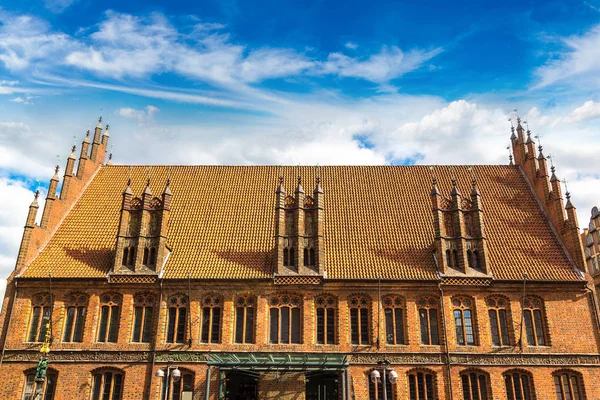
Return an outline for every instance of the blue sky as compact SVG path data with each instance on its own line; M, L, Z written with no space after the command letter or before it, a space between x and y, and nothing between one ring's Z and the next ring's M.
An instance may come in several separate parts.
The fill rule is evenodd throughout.
M27 206L37 185L43 191L57 161L63 165L73 142L79 144L86 129L101 115L111 124L111 143L115 163L176 164L430 164L507 163L510 123L517 108L536 136L541 135L546 154L553 153L559 176L567 180L584 227L591 207L600 201L600 0L572 1L437 2L345 1L256 1L216 0L194 2L158 1L21 0L3 2L0 12L0 197L8 200L0 209L0 278L12 270Z

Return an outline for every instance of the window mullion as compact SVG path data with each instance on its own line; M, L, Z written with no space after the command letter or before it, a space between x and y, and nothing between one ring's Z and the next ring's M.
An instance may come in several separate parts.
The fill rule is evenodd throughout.
M211 343L212 341L212 331L213 313L214 309L215 308L209 307L209 315L208 334L208 341L206 342Z
M247 307L243 307L242 310L242 332L241 343L245 344L247 323L247 316L246 318L247 312Z

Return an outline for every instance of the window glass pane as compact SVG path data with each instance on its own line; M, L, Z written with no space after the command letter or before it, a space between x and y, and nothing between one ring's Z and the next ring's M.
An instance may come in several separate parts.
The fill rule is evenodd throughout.
M574 400L581 400L581 398L579 392L578 380L576 376L571 376L570 379L571 383L571 387L573 391L572 395L573 399Z
M78 307L77 312L77 314L75 326L75 331L73 337L73 341L76 342L82 342L83 340L83 334L86 312L86 307Z
M545 344L544 330L543 327L542 315L540 310L534 310L535 327L536 331L536 336L538 344L539 345L544 346Z
M206 307L202 309L202 324L201 337L201 341L205 343L208 343L209 339L210 321L210 314L211 309L207 307Z
M433 375L429 374L427 374L425 378L426 378L426 384L427 400L435 400L434 397L433 377Z
M417 373L417 386L418 398L421 399L425 399L425 386L424 388L425 383L423 373L418 372L420 373Z
M32 316L30 326L30 330L28 340L30 342L35 342L38 330L38 328L41 312L41 307L34 307L32 311Z
M526 400L531 400L530 392L529 379L526 375L522 375L521 378L523 390L523 399Z
M389 344L394 344L394 331L393 310L388 308L384 309L385 322L386 336L386 343Z
M100 325L99 329L98 340L100 342L105 342L106 340L106 336L109 314L109 310L110 310L109 306L102 306L101 311Z
M248 343L254 343L254 314L255 310L253 307L249 307L247 308L246 309L246 323L245 342Z
M472 322L471 310L464 310L463 312L464 316L464 320L466 337L466 343L469 345L473 345L475 344L474 337L474 332Z
M177 329L177 333L176 337L177 343L184 343L186 335L185 336L186 325L187 309L185 308L179 308L178 313Z
M508 400L515 400L514 395L512 380L512 378L510 375L506 375L505 378L505 382L507 397Z
M490 310L488 311L490 322L491 333L492 341L493 345L497 346L501 345L498 327L498 323L497 314L496 310Z
M358 316L358 309L354 308L353 307L350 311L351 333L351 343L354 344L358 344L359 342L359 337Z
M471 400L470 397L470 392L469 379L468 375L462 375L463 392L463 396L464 400Z
M566 374L563 374L562 376L562 380L565 396L565 400L572 400L569 385L569 380Z
M142 337L142 342L147 343L151 342L152 331L153 311L153 307L145 307L144 318L143 332Z
M98 374L94 375L93 389L92 400L99 400L100 398L101 389L102 383L102 376L101 374Z
M397 308L393 311L395 311L395 326L396 344L404 344L403 319L403 313L401 308Z
M282 307L281 309L281 313L280 336L280 343L289 343L289 314L290 310L289 307Z
M536 345L533 326L532 315L530 310L525 310L524 313L524 317L526 330L527 340L529 345L534 346Z
M519 374L515 373L514 372L513 376L515 395L516 400L523 400L522 392L521 387L521 382Z
M325 309L321 308L317 308L316 318L317 326L317 343L320 344L324 344L325 342Z
M330 344L335 344L335 309L333 308L327 308L326 311L326 315L327 337L327 343Z
M479 378L479 385L481 396L481 400L488 400L487 389L487 380L485 376L484 375L480 375Z
M413 374L409 375L409 390L410 400L418 400L417 398L416 383L416 379L415 375L411 375Z
M173 379L172 384L172 395L169 400L180 400L181 384L181 380L180 380L176 382Z
M112 373L107 371L104 375L104 387L102 396L102 400L111 400L110 395L111 388L112 384Z
M32 400L33 395L35 378L35 374L28 374L26 377L26 383L24 393L24 400Z
M429 321L431 340L431 344L434 345L439 345L440 343L438 328L438 313L437 309L429 309Z
M114 376L113 389L113 393L112 400L119 400L121 399L122 391L122 375L120 374L115 374Z
M56 383L57 375L55 374L47 374L46 377L46 384L44 400L53 400L56 387Z
M431 344L429 342L428 314L426 309L419 309L420 326L421 336L421 343L425 345Z
M237 307L236 310L236 317L235 338L235 342L238 343L243 343L244 337L243 338L244 332L243 333L244 321L244 312L245 308L243 307Z
M109 332L109 336L108 341L111 342L117 342L119 323L119 310L118 306L112 306L111 309L111 314Z
M71 340L71 334L72 332L75 315L76 310L75 307L68 307L67 310L66 315L66 319L64 328L63 341L66 342L70 342Z
M50 307L43 307L42 314L43 312L41 324L39 331L38 341L42 343L45 339L45 337L47 329L47 324L49 323L50 319L51 310Z
M279 309L277 308L271 308L270 311L270 342L273 343L278 343L279 320Z
M459 309L454 311L454 315L456 334L457 342L460 346L465 344L462 320L462 313Z
M510 341L508 332L507 311L505 310L499 310L498 313L499 313L500 325L501 335L502 341L502 345L510 345Z
M291 343L297 344L301 343L301 338L300 331L301 333L300 318L300 308L291 308L292 316L292 322Z
M376 391L375 384L370 378L370 375L368 379L369 391L369 400L378 400Z
M554 376L555 388L556 395L558 400L564 400L562 393L561 386L561 381L559 376Z
M221 308L217 307L213 309L213 319L212 324L211 343L219 343L220 339L220 330L221 312Z
M471 383L472 400L480 400L479 395L478 385L478 381L475 373L471 373L469 376Z
M361 333L361 344L368 344L369 342L369 331L368 310L366 309L360 309L360 313Z
M141 338L142 324L143 310L144 312L143 307L135 307L134 314L134 323L132 341L135 342L140 342Z
M177 309L175 308L169 308L168 326L167 335L167 342L172 343L174 342L175 336L175 327L177 315Z

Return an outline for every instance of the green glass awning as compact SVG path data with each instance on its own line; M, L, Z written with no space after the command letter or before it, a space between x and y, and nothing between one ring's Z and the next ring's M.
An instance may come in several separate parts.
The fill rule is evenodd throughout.
M348 365L346 354L304 353L251 353L210 353L206 355L208 365L217 367L221 369L233 369L254 370L258 371L265 370L310 371L321 370L338 370L346 368Z

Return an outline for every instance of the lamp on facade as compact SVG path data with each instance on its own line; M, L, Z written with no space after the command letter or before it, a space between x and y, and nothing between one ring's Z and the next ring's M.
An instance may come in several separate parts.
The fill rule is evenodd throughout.
M383 376L382 388L383 394L383 400L388 400L387 393L387 378L389 374L390 383L394 384L398 377L397 371L391 370L388 374L388 369L391 363L387 360L381 360L377 362L377 367L378 369L374 369L371 373L371 378L374 383L379 383L381 380L381 376ZM381 368L382 374L377 370Z
M390 382L393 384L395 384L397 381L398 377L398 373L394 370L392 370L394 369L390 370L389 374L388 374Z
M178 382L181 378L181 372L178 367L173 365L174 361L169 359L167 368L163 369L158 369L155 374L156 377L161 378L165 378L165 371L166 373L166 378L164 381L164 396L163 398L168 400L169 391L170 383L170 378L172 377L174 382Z
M380 380L380 374L378 370L373 370L370 375L372 383L378 383Z

